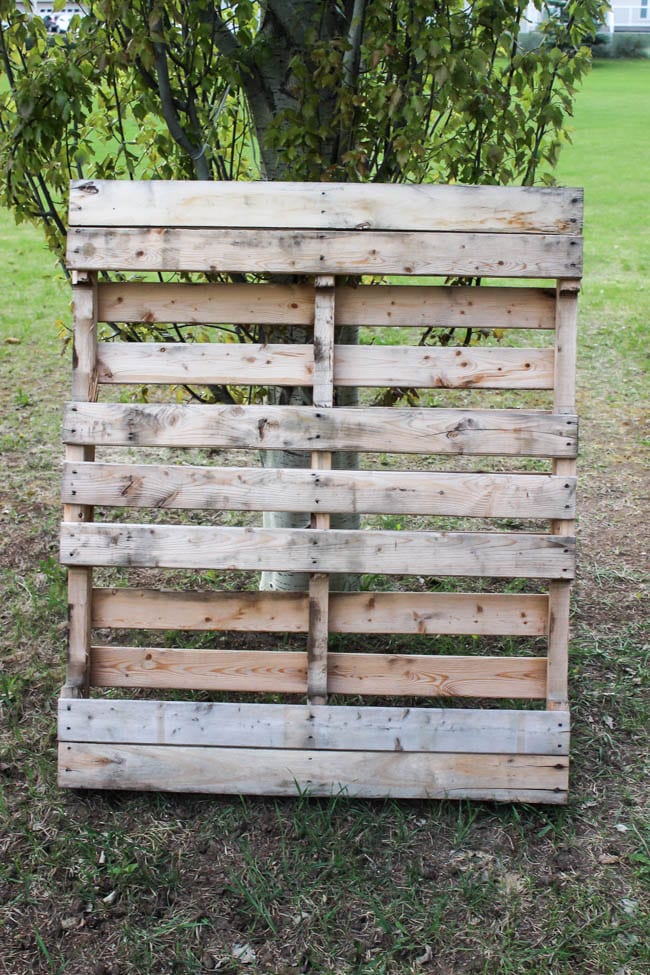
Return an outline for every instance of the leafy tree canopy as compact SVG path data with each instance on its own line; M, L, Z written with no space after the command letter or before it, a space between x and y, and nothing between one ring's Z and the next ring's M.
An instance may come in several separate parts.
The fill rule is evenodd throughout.
M577 85L589 66L590 52L583 42L594 34L607 6L605 0L567 0L560 16L551 16L542 23L542 41L536 50L523 50L519 43L525 0L279 0L229 2L138 0L97 0L88 4L88 14L74 19L67 35L48 35L42 21L10 0L0 0L0 71L0 198L19 218L44 222L51 246L62 253L67 186L70 178L178 178L517 183L550 182Z

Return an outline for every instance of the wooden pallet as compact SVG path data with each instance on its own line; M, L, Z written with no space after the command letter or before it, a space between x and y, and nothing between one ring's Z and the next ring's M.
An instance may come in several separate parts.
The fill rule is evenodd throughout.
M67 677L59 705L59 780L62 786L227 793L474 798L562 803L567 797L569 724L567 685L569 593L574 572L576 307L581 269L582 193L563 189L325 184L127 183L94 181L72 184L68 262L74 274L73 396L65 414L61 561L68 566L70 622ZM302 327L309 340L260 344L98 341L98 323L263 324L271 337L285 326ZM164 584L170 570L286 571L309 573L309 589L302 592L183 590ZM177 404L164 390L180 384L280 386L311 389L309 406ZM330 591L330 575L342 572L403 576L490 578L490 592ZM508 340L501 345L338 344L339 326L384 329L382 343L410 328L502 329ZM239 649L217 640L210 647L126 646L106 638L106 631L256 631L269 634L263 649ZM440 654L436 635L546 637L546 654ZM181 461L187 450L303 450L312 458L309 469L255 467L249 452L237 467ZM435 388L437 406L337 406L337 386ZM329 527L332 514L476 518L460 531L425 521L405 529ZM310 528L215 525L214 512L304 511ZM97 588L92 570L102 566L156 570L160 587ZM264 284L151 281L151 271L265 275ZM387 635L379 651L363 645L368 633L428 636L423 654L393 653ZM98 401L98 389L136 384L164 391L158 402ZM94 521L96 507L176 512L168 520ZM218 692L231 700L152 700L139 690ZM370 459L358 470L332 470L333 451L359 452ZM276 634L306 634L301 651L278 646ZM501 279L491 286L449 285L454 278ZM376 454L404 455L401 470L380 465ZM516 405L489 406L502 390L516 390ZM505 591L512 580L540 580L533 591ZM530 395L550 397L547 410L529 406ZM470 407L445 390L471 390ZM531 347L516 347L519 332L534 336ZM350 635L331 651L329 633ZM349 283L369 274L389 283ZM110 696L110 689L131 689L131 698ZM480 471L467 464L467 457L485 458ZM129 448L118 462L107 448Z

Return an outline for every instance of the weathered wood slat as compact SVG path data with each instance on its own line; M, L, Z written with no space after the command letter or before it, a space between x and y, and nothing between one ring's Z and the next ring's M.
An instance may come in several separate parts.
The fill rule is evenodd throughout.
M268 749L246 749L137 745L116 745L64 742L59 745L59 786L75 788L134 789L166 791L292 796L303 794L322 796L344 794L350 797L467 798L565 803L568 784L568 762L565 757L524 755L422 754L407 752L360 752Z
M553 386L554 356L552 349L482 348L432 347L337 346L332 352L335 385L367 387L404 386L426 388L549 389ZM312 385L314 381L313 345L272 345L216 343L110 343L98 344L98 381L105 384L130 383L223 383L253 385ZM314 396L314 404L324 405L322 397Z
M381 696L457 697L542 699L546 693L546 658L372 654L347 652L328 654L328 693ZM129 647L93 646L91 652L91 685L97 687L118 687L280 693L306 693L308 653L300 651L197 650Z
M309 704L322 705L327 703L328 675L329 592L330 588L329 575L320 571L312 571L309 576L309 595L307 657L307 696ZM317 407L332 408L334 404L334 329L335 307L334 278L330 276L318 276L315 281L315 309L313 343L314 369L313 404ZM311 469L315 472L329 472L332 467L332 452L325 450L316 450L311 452ZM323 531L330 529L330 514L314 505L311 510L311 528Z
M334 593L330 593L329 628L332 633L488 634L499 635L539 636L547 631L548 598L545 594L373 592ZM308 624L308 598L305 592L200 592L136 589L95 589L93 593L93 627L204 631L220 630L282 632L306 632Z
M226 468L132 464L78 463L66 462L63 469L62 498L66 503L178 509L239 510L267 510L450 515L479 517L550 518L572 517L575 510L575 479L541 474L508 474L449 472L376 471L334 471L270 468Z
M96 324L97 290L95 275L85 276L75 275L73 289L73 326L72 393L78 401L93 401L97 394L97 366L96 362L97 340ZM72 568L68 573L68 639L66 669L66 682L62 690L62 696L69 698L84 695L87 691L89 676L88 666L89 658L92 591L92 568ZM66 521L79 523L91 521L93 516L92 507L74 501L65 505L63 515ZM94 447L87 445L67 445L65 449L66 460L84 462L94 460Z
M568 712L442 708L415 708L222 703L96 700L59 701L59 741L195 746L428 752L460 752L564 755L568 754L570 725Z
M221 448L357 450L377 452L562 457L574 457L577 452L577 418L570 415L558 416L541 411L374 408L340 408L329 410L310 407L274 406L265 407L153 405L149 404L73 403L66 407L62 436L65 443L109 446L152 446Z
M359 232L374 228L397 230L469 230L508 233L579 233L582 227L582 189L415 184L409 186L361 184L274 182L271 191L267 182L115 181L73 181L70 192L69 225L190 227L311 228L342 228Z
M290 564L293 572L373 572L389 574L424 574L569 579L574 575L575 539L561 536L521 533L331 530L243 528L124 524L62 524L61 532L61 562L75 566L124 566L169 568L240 569L254 571L283 570Z
M550 389L553 385L553 352L549 349L534 349L459 347L362 346L358 347L338 346L335 351L334 368L335 385L367 387L466 388L501 389Z
M334 633L382 633L502 635L535 636L545 634L547 622L544 614L548 604L548 597L542 594L462 593L351 592L331 594L330 631Z
M97 227L71 227L68 234L67 263L71 269L117 271L167 271L329 274L340 275L352 274L445 276L454 275L529 278L578 277L582 268L582 240L575 236L539 234L449 233L443 232L419 233L368 231L363 234L353 231L304 231L299 234L270 230L261 235L258 230L212 230L167 228L143 229L122 227L112 229Z
M554 404L558 413L565 414L575 410L576 400L577 312L577 301L580 285L579 281L557 281L556 296L555 363ZM548 658L548 680L547 707L551 710L567 709L568 705L568 678L570 610L570 588L568 583L551 583L549 587ZM551 532L557 535L575 533L575 524L568 512L565 518L555 519L551 522ZM576 459L567 458L553 461L553 472L560 476L573 476L576 472Z
M379 327L500 328L553 329L555 316L555 295L543 288L513 287L415 286L362 286L357 288L342 286L336 287L336 325ZM110 322L142 322L216 324L283 324L311 326L314 319L314 290L307 285L190 284L137 282L101 283L98 288L99 320Z
M224 630L278 632L307 632L308 597L306 592L286 592L174 591L170 590L97 588L93 593L93 627L98 628L121 628L202 631Z
M169 383L267 385L298 385L311 386L313 382L313 351L311 346L284 344L275 345L216 343L119 343L107 342L98 345L98 381L103 384L128 384L135 383L160 384Z
M202 284L139 282L100 283L98 290L98 319L104 322L147 322L201 324L265 324L312 325L314 318L314 290L310 285Z

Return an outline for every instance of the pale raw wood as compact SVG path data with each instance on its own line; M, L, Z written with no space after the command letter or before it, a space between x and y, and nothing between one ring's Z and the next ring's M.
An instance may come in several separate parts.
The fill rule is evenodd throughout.
M314 389L314 406L329 406L323 391L332 386L332 372L335 385L367 387L404 386L427 388L552 389L554 356L552 349L401 347L373 346L336 346L331 343L324 351L329 367L323 390ZM315 379L313 349L321 349L315 334L314 346L213 343L100 343L98 347L98 381L103 384L152 384L175 383L311 386Z
M91 639L92 585L92 568L68 568L68 638L66 680L64 691L65 696L86 695L89 683L89 654Z
M548 655L547 682L547 708L551 711L568 709L568 682L570 591L570 583L549 582Z
M411 327L494 329L499 328L553 329L554 325L555 305L554 294L542 288L518 287L425 286L383 286L339 287L336 293L336 322L341 325Z
M311 572L309 579L309 606L307 650L308 664L307 694L309 703L315 705L323 705L327 702L328 680L329 588L329 575L322 572ZM331 408L334 404L334 320L335 316L334 277L318 276L315 281L315 307L313 345L314 367L313 402L315 407ZM313 451L311 455L311 467L313 471L330 471L332 466L332 455L330 451ZM311 528L325 532L330 526L330 514L314 506L311 510Z
M73 285L72 294L73 344L72 363L73 367L72 380L72 397L78 401L92 401L96 399L97 375L97 335L96 331L97 315L97 290L96 275L89 276L86 282Z
M60 743L59 748L59 786L75 788L142 789L165 791L291 796L302 794L321 796L342 794L349 797L466 798L507 801L513 799L556 803L565 802L568 783L568 760L562 756L447 754L425 754L409 752L384 752L214 748L165 745L114 745L87 743Z
M330 609L330 631L337 633L380 633L502 635L542 635L546 632L548 596L540 594L527 595L496 593L438 593L382 592L354 593L332 593Z
M107 589L94 589L93 598L93 626L97 628L115 627L122 628L205 631L225 630L279 632L306 632L308 627L308 594L303 592L276 592L184 591L133 589Z
M371 228L456 231L461 230L574 234L581 232L583 191L575 188L474 186L422 184L409 186L337 183L272 182L108 181L73 181L70 187L69 225L189 227L314 228L365 231Z
M311 326L314 318L314 295L312 287L304 285L210 284L191 284L140 282L121 282L117 283L100 283L98 290L98 320L109 322L147 322L201 324L281 324Z
M439 656L366 653L328 653L328 693L392 696L505 698L542 699L546 694L546 658L518 657ZM221 691L225 690L284 693L305 693L307 689L307 653L300 651L244 651L95 646L91 650L91 684L97 687L167 688Z
M391 471L334 471L270 468L224 468L133 464L69 463L64 464L62 495L64 502L131 507L254 510L269 510L452 515L478 517L551 518L572 517L575 511L575 479L541 474L512 474Z
M547 289L523 287L411 286L383 286L336 287L336 324L342 326L493 329L498 328L553 329L555 324L555 294ZM100 283L98 290L98 320L110 322L208 323L235 324L283 324L311 326L314 319L314 290L308 285L189 284L137 282Z
M326 704L328 689L328 644L329 622L329 575L322 573L311 573L309 580L309 601L307 659L308 673L307 692L309 703L316 705Z
M577 300L581 283L575 280L557 281L556 300L555 387L554 400L557 414L565 414L575 410L577 338ZM569 619L570 615L570 587L568 583L561 584L551 583L549 587L548 654L548 684L547 707L550 711L568 708ZM554 460L553 473L567 478L567 482L576 472L576 460L568 459ZM552 520L551 531L557 535L572 535L575 531L575 524L570 515L566 518Z
M286 344L274 345L218 343L119 343L109 342L98 345L98 379L101 384L161 384L168 383L266 385L293 386L298 385L311 386L313 381L313 350L311 346Z
M344 652L329 654L329 668L328 687L330 693L388 696L505 698L542 699L546 694L546 658L520 657L436 656Z
M524 636L538 636L547 633L548 597L542 594L375 592L334 592L330 594L329 629L334 633L484 634ZM95 589L93 593L93 627L204 631L220 630L282 632L306 632L308 627L308 595L300 592L202 592L136 589Z
M194 526L95 524L71 525L63 522L61 532L61 561L66 565L217 569L240 569L254 571L283 570L289 564L294 572L374 572L390 574L422 574L571 579L574 574L575 539L559 536L523 533L438 532L237 528Z
M426 707L419 708L336 706L327 707L298 705L109 700L59 701L59 740L116 744L122 743L195 746L283 748L420 752L459 752L568 755L570 725L568 712L557 712Z
M475 276L522 278L578 277L582 268L582 240L575 236L535 234L455 233L413 233L368 231L362 234L355 231L303 231L299 234L270 230L216 230L166 228L154 229L124 228L108 229L101 227L69 228L66 263L72 269L116 271L186 271L220 273L233 272L296 274L372 275Z
M335 304L334 277L318 276L315 282L315 304L313 350L314 376L313 403L314 407L333 407L334 357L334 334Z
M67 406L64 417L63 438L65 443L110 446L152 446L226 448L337 450L407 453L495 455L543 457L574 457L577 451L577 417L567 415L557 416L543 411L374 408L340 408L328 410L311 407L273 406L191 406L99 403L91 404L72 403Z
M533 349L460 347L408 346L336 346L334 360L334 381L336 385L367 387L464 388L505 389L550 389L553 385L553 351L549 349Z
M196 689L269 693L307 693L307 653L300 651L195 650L154 648L93 646L91 650L91 686L108 687Z
M68 640L65 684L62 693L65 698L86 695L89 683L89 653L90 649L93 575L92 567L68 569ZM78 276L74 279L72 312L73 322L72 395L77 401L93 401L97 394L97 377L96 354L97 346L96 323L97 298L96 275ZM64 506L63 516L66 521L73 523L84 523L92 521L93 513L92 506L72 502ZM94 458L94 447L87 445L66 445L65 454L67 461L91 462Z
M559 281L557 285L556 337L555 352L555 411L560 414L575 414L577 343L577 301L581 283L575 279L570 281Z

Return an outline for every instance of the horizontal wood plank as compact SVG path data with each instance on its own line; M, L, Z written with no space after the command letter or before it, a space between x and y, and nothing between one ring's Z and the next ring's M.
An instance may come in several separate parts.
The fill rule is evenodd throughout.
M59 701L59 741L192 746L391 751L416 752L460 752L564 755L568 753L570 725L568 712L442 708L415 708L222 703L82 699Z
M548 597L543 594L376 592L359 593L331 593L330 618L330 630L334 633L374 633L443 634L535 636L546 633L547 620L543 615L548 606Z
M330 596L329 627L332 633L480 634L537 636L546 633L549 599L545 594L374 592L331 592ZM308 593L181 591L136 589L94 589L92 617L94 627L204 631L222 630L280 632L306 632L308 625Z
M294 572L422 574L571 579L574 571L575 543L572 537L523 533L332 530L240 528L143 524L62 523L60 560L66 565L217 569L239 569L253 571L285 570L289 565Z
M582 225L582 189L552 187L512 187L421 184L407 185L283 182L121 181L84 180L71 183L69 215L70 225L286 228L339 228L361 231L377 228L394 230L417 229L496 231L504 233L579 233Z
M582 240L575 236L539 234L452 233L442 232L418 233L368 231L362 234L355 231L302 231L298 234L283 231L238 229L221 231L164 227L152 229L122 227L112 229L97 227L70 228L67 240L67 264L70 269L117 271L177 271L223 273L237 272L295 274L465 276L528 278L580 277L582 267Z
M313 347L296 344L267 345L243 343L126 343L104 342L98 344L98 382L104 384L162 384L167 383L263 385L292 386L312 386L314 377ZM531 360L531 370L536 367Z
M509 801L514 800L556 803L565 802L568 783L568 762L565 757L524 755L426 754L407 752L356 752L311 750L186 748L182 746L120 745L63 742L59 746L59 786L73 788L134 789L164 791L291 796L305 794L314 796L343 795L351 797L466 798Z
M424 388L548 389L553 387L554 353L552 349L481 348L474 347L363 346L335 346L334 351L334 385L368 387L405 386ZM175 383L312 386L314 379L313 345L275 345L216 343L125 343L105 342L98 345L97 358L98 381L104 384Z
M383 387L515 389L549 389L553 388L554 355L551 349L482 348L476 347L392 346L336 346L334 354L334 384L342 386Z
M348 652L328 654L328 693L380 696L459 697L544 699L546 691L546 658L374 654ZM97 687L116 687L281 693L305 693L307 689L307 653L300 651L193 650L183 649L96 646L91 649L90 685Z
M314 319L314 289L308 285L202 284L142 282L99 283L98 290L98 320L104 322L142 322L204 324L252 324L271 325L280 324L312 326Z
M214 631L223 630L303 633L307 631L308 609L308 596L306 592L274 592L262 591L246 592L95 588L93 592L92 614L93 628L151 629L199 631Z
M360 471L330 471L271 468L220 468L212 467L66 462L63 469L62 496L64 503L127 507L259 511L302 511L451 515L485 518L504 517L531 519L572 518L575 511L575 479L543 474L507 474L452 472Z
M555 293L542 288L518 287L387 286L337 287L335 300L336 324L340 326L500 329L513 328L536 329L553 329L555 322ZM308 285L193 284L135 282L99 283L98 290L98 320L109 322L147 322L201 324L282 324L312 326L314 318L314 289Z
M224 448L336 450L407 453L491 455L545 457L574 457L577 453L577 417L567 414L555 415L541 411L505 410L469 410L426 408L325 408L280 406L194 406L100 403L72 403L66 407L62 436L65 443L104 446L150 446Z

